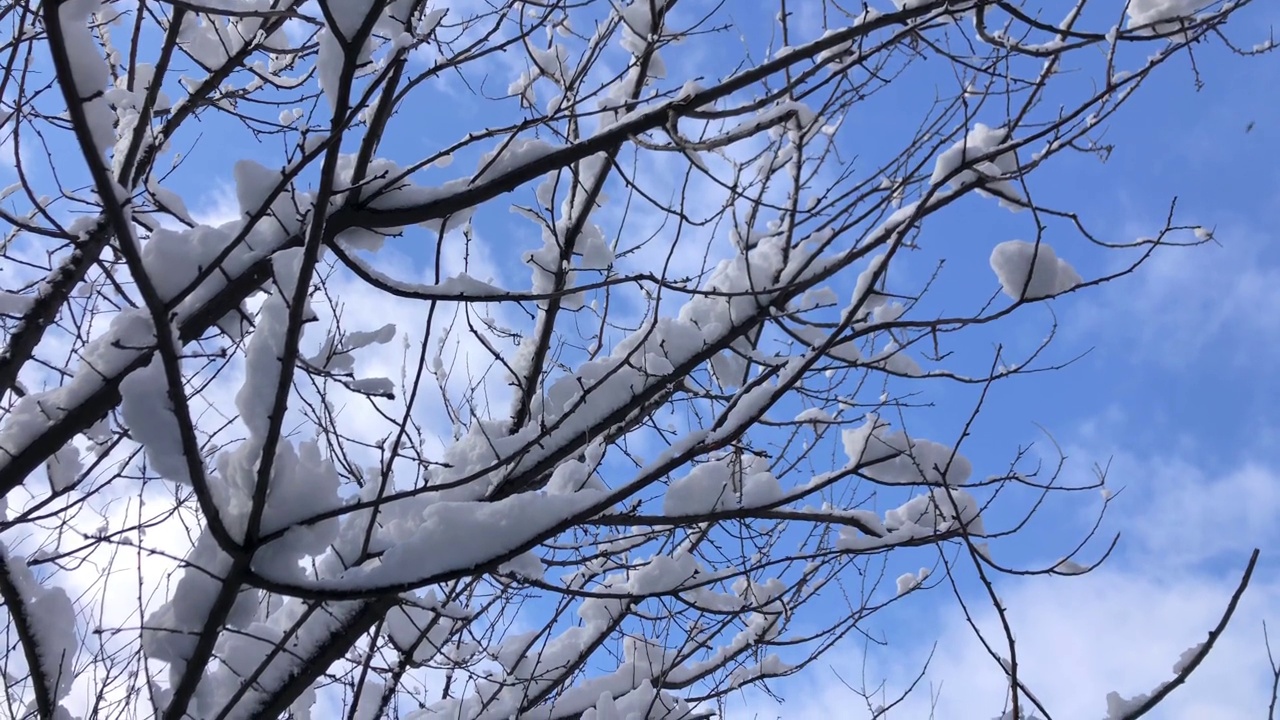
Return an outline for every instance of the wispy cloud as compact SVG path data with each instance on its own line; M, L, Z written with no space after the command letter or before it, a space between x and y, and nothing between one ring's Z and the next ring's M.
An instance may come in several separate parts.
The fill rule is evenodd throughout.
M1135 274L1121 279L1081 303L1081 318L1072 324L1073 341L1107 335L1130 350L1132 359L1160 364L1172 369L1185 369L1201 361L1228 362L1234 365L1254 363L1257 350L1280 349L1280 315L1267 309L1280 307L1280 256L1268 234L1245 226L1225 226L1214 231L1218 242L1189 248L1173 247L1161 249Z
M1121 454L1112 459L1112 473L1130 479L1107 528L1122 531L1121 551L1092 574L1069 578L1002 578L998 586L1017 640L1019 674L1056 718L1105 717L1109 692L1127 698L1149 691L1173 677L1173 666L1184 651L1202 641L1223 612L1252 546L1274 547L1278 532L1273 520L1280 512L1280 474L1260 458L1249 458L1217 474L1182 456L1141 458ZM833 708L844 708L842 717L870 717L866 702L847 686L877 688L884 679L883 695L871 703L890 701L910 685L933 651L926 679L907 700L885 716L887 720L927 718L989 719L1000 715L1008 683L955 604L938 601L948 592L944 587L905 602L921 609L909 624L884 628L890 645L871 649L864 664L861 647L852 647L830 658L829 672L817 671L778 691L789 700L780 705L759 694L739 698L729 718L829 718ZM1207 660L1155 717L1171 720L1263 717L1270 697L1271 677L1261 627L1280 605L1280 575L1265 556L1231 625ZM997 649L1007 653L997 615L980 597L971 598L976 623Z

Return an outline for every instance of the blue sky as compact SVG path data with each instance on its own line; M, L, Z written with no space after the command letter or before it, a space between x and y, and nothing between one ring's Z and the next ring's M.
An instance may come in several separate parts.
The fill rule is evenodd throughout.
M1211 626L1252 546L1265 550L1254 587L1222 648L1156 718L1257 717L1268 698L1259 623L1280 598L1280 563L1267 552L1277 538L1273 521L1280 508L1280 380L1272 368L1280 350L1280 261L1274 228L1280 205L1280 106L1273 98L1280 76L1276 55L1243 61L1207 44L1194 53L1202 89L1184 57L1167 64L1107 127L1105 138L1117 148L1107 161L1067 156L1033 176L1040 199L1087 211L1089 226L1106 239L1124 241L1155 232L1176 195L1179 221L1213 227L1217 244L1161 252L1134 276L1049 303L1060 325L1051 359L1084 358L1057 372L1012 379L996 386L965 450L981 475L1000 472L1020 444L1045 445L1044 427L1070 456L1066 477L1085 482L1095 464L1110 465L1109 487L1125 490L1110 508L1102 533L1123 533L1118 551L1097 575L1079 579L1001 578L997 585L1013 614L1032 685L1065 717L1102 716L1110 689L1133 695L1166 678L1173 662ZM1001 710L1001 690L990 660L977 652L947 587L914 595L879 617L868 630L893 644L869 654L867 676L901 690L935 642L940 646L929 678L940 689L938 718L991 718ZM971 282L996 289L986 258L997 241L1026 236L1026 216L1006 213L989 200L972 199L946 216L948 225L926 227L926 242L947 259L951 281L930 301L941 305L973 299ZM482 101L451 77L407 107L384 141L401 158L421 157L477 126L519 117L514 101ZM229 186L233 159L250 155L267 164L278 162L278 145L226 147L217 138L232 131L210 116L188 161L169 181L199 216L223 217L235 197ZM852 680L862 672L861 646L850 642L804 676L774 686L790 702L780 709L755 692L738 698L729 717L819 717L834 704L860 703L834 676ZM995 545L998 561L1052 564L1091 522L1103 499L1095 491L1051 505L1028 533ZM506 211L504 198L478 215L473 273L513 288L529 281L518 255L541 242L528 224ZM733 31L667 53L672 78L723 74L748 45L757 58L776 30L767 14L730 8ZM932 94L917 89L937 78L914 70L875 104L900 112L847 119L869 146L846 148L866 164L902 130L909 131ZM1046 334L1051 318L1045 306L1032 306L961 347L980 363L996 340L1025 351ZM977 391L936 384L929 389L940 407L918 416L926 436L947 442L962 423ZM413 233L378 255L377 265L425 278L429 256ZM1235 35L1245 47L1261 41L1280 15L1274 6L1260 1L1237 16ZM1117 258L1050 235L1047 240L1086 277L1113 269ZM494 61L491 95L500 94L522 66L506 55ZM448 179L475 166L477 157L459 156L452 166L423 173L421 183ZM902 568L933 564L926 552L902 557ZM984 627L992 615L980 597L969 593ZM379 308L353 307L353 317L377 320ZM801 12L796 31L802 41L815 36ZM906 273L928 272L929 263L907 259ZM398 357L370 359L373 366L395 367ZM917 704L895 717L919 717ZM462 269L456 249L447 264ZM510 200L529 201L527 187Z

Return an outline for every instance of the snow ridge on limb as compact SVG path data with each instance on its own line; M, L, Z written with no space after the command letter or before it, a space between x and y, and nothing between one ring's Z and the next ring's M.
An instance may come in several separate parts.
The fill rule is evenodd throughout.
M35 577L25 562L13 557L10 549L0 544L0 593L23 650L34 688L32 704L40 717L69 717L61 703L67 698L76 676L74 665L79 647L75 609L65 590L59 587L44 587Z

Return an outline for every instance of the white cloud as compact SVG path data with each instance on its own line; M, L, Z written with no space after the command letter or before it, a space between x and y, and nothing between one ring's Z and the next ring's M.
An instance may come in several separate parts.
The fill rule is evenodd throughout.
M1229 557L1242 557L1255 547L1269 548L1280 542L1280 474L1276 444L1256 441L1274 435L1275 428L1255 427L1254 437L1243 438L1214 436L1211 419L1200 421L1190 417L1180 425L1186 432L1162 437L1159 448L1142 457L1125 448L1126 428L1143 421L1143 417L1116 407L1082 426L1077 439L1066 448L1073 472L1083 472L1094 465L1105 466L1108 488L1121 492L1109 512L1113 514L1108 526L1125 534L1125 553L1157 561L1164 567L1174 569ZM1221 460L1222 451L1238 453L1235 460Z
M1132 502L1150 502L1129 528L1144 552L1163 555L1163 564L1182 564L1222 557L1229 554L1241 555L1257 545L1273 546L1279 530L1275 521L1280 515L1280 476L1260 464L1250 463L1222 475L1211 477L1184 462L1175 461L1152 466L1157 474L1141 484L1144 498Z
M1204 640L1225 607L1236 580L1226 575L1187 574L1109 567L1083 577L1024 580L1003 593L1017 639L1020 676L1056 718L1097 718L1106 716L1106 696L1114 690L1126 698L1150 691L1173 676L1172 667L1186 649ZM898 643L874 652L865 674L860 672L861 658L853 653L831 658L829 665L851 684L863 676L873 688L885 677L888 700L907 689L936 639L937 647L927 678L907 700L886 716L887 720L930 717L930 704L936 702L932 717L983 720L1000 716L1008 693L1002 674L955 609L942 617L926 617L921 626L941 621L941 631L905 648ZM1280 583L1258 579L1248 592L1232 624L1207 660L1153 717L1177 720L1261 717L1269 699L1270 679L1260 623L1280 601ZM830 674L824 676L818 665L808 684L777 689L789 701L780 706L758 696L733 708L728 720L773 717L801 720L830 718L832 708L848 708L846 717L869 717L864 700ZM981 612L979 622L995 647L1004 648L993 611ZM949 604L947 595L936 593L924 597Z
M1280 474L1259 461L1245 461L1230 471L1214 475L1181 458L1138 459L1122 456L1112 463L1113 472L1131 479L1108 528L1123 532L1121 551L1094 573L1072 578L1001 578L998 588L1016 635L1020 675L1056 718L1099 718L1107 715L1106 697L1112 691L1126 697L1148 692L1173 677L1173 666L1185 650L1203 641L1222 613L1254 546L1263 548L1262 560L1230 626L1204 664L1152 717L1173 720L1263 717L1270 698L1271 678L1261 622L1280 623L1273 610L1280 605L1280 566L1267 554L1277 543L1275 518L1280 516ZM887 720L934 717L985 720L1003 713L1007 692L1002 673L975 637L945 587L906 600L906 608L919 607L911 626L888 627L890 645L872 651L863 672L862 648L849 648L821 662L805 679L774 687L788 702L780 706L757 693L738 700L727 716L729 720L782 717L801 720L830 718L832 709L841 707L841 717L870 717L866 702L834 676L816 669L828 664L848 683L875 688L883 677L888 701L909 686L937 642L929 673L911 697L886 716ZM979 625L996 648L1006 651L995 613L981 596L968 596Z
M1186 649L1202 641L1216 623L1233 588L1233 580L1186 576L1154 577L1108 570L1078 578L1030 582L1004 595L1018 638L1019 674L1055 718L1098 718L1106 716L1106 696L1114 691L1127 698L1150 691L1173 676L1172 667ZM1176 690L1154 717L1168 720L1261 717L1269 699L1270 679L1260 621L1280 599L1280 585L1272 583L1252 587L1226 634L1186 685ZM927 678L908 699L885 716L887 720L924 718L931 717L984 720L1000 716L1007 696L1005 681L989 655L958 616L947 616ZM869 717L865 701L830 674L802 689L791 686L781 693L790 700L779 706L758 696L731 709L728 720L774 717L802 720L830 718L832 708L844 708L848 718ZM872 660L865 675L871 688L887 675L886 696L889 701L908 687L930 649L926 644L894 658L892 646ZM832 659L831 666L849 684L859 683L861 658L848 655ZM1001 647L991 612L980 621L996 647ZM816 666L813 677L823 677Z
M191 216L197 223L217 227L237 219L240 215L239 205L236 199L234 186L226 182L217 182L192 208Z
M1123 336L1135 359L1183 368L1199 360L1245 364L1254 362L1257 350L1280 346L1280 315L1267 309L1280 307L1280 259L1267 249L1270 239L1250 231L1224 228L1214 234L1221 244L1162 248L1131 276L1113 282L1103 292L1092 294L1081 304L1082 322L1073 322L1072 339L1092 342L1099 333Z

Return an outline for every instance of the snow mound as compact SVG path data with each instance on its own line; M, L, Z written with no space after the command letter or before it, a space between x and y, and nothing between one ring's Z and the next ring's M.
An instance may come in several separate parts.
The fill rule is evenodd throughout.
M1020 240L1012 240L998 244L990 256L990 265L1000 282L1004 293L1015 300L1031 300L1049 297L1069 291L1083 282L1082 278L1070 264L1058 257L1053 249L1046 243L1032 243Z

